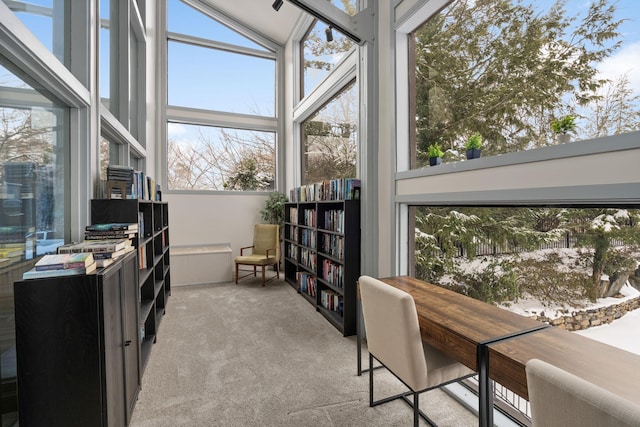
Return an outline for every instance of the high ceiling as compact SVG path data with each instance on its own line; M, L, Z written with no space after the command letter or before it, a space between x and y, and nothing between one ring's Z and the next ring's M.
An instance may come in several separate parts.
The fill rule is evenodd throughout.
M233 18L280 44L285 44L292 32L302 13L300 9L286 1L284 3L278 12L272 8L273 0L199 0L203 3L208 4L221 11Z

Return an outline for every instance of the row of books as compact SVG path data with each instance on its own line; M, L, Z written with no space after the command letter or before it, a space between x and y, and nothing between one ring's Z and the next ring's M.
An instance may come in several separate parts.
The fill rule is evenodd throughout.
M316 234L315 230L307 229L302 229L301 232L300 239L300 243L305 246L315 248L316 246Z
M339 264L334 263L329 260L324 260L322 264L322 278L328 283L338 288L344 288L344 266Z
M342 237L336 235L332 235L322 234L322 244L319 249L324 253L329 255L339 260L343 260L344 256L344 241Z
M317 257L315 251L310 250L306 248L300 248L300 264L301 264L310 269L315 270Z
M356 200L360 198L360 193L361 183L359 179L353 178L342 178L340 179L328 180L295 188L290 191L290 202L318 201L335 200Z
M109 165L107 168L107 181L122 182L126 190L124 196L118 187L114 187L110 189L110 197L121 199L125 198L128 199L153 200L157 201L161 200L161 194L159 185L154 178L145 175L144 171L135 171L133 167L122 165Z
M294 245L287 245L287 249L286 256L291 259L297 260L298 258L298 246Z
M321 290L320 301L323 307L330 311L336 312L342 316L343 314L343 297L334 291L330 290Z
M327 210L324 214L323 228L327 230L343 233L344 231L344 223L345 219L344 214L344 210Z
M305 272L297 272L297 278L296 276L297 283L301 293L304 293L311 296L316 296L316 280L315 276L309 273Z

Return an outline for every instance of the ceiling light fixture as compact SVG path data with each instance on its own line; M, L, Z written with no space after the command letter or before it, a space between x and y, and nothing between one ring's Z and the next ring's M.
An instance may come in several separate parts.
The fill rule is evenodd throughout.
M275 0L272 6L274 10L279 11L279 10L283 4L284 0Z
M330 25L329 27L325 29L326 41L328 42L332 42L333 40L332 28Z

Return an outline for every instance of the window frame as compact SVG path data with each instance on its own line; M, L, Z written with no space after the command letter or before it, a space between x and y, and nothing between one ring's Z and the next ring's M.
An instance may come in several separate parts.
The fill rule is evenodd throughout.
M254 31L212 6L200 4L190 0L180 0L188 6L192 8L265 48L265 51L168 31L167 22L167 0L158 3L159 26L162 30L158 41L160 45L160 54L163 59L161 69L161 99L163 103L160 138L162 142L162 174L164 182L168 183L169 170L168 159L168 123L207 126L269 132L275 133L275 191L282 191L284 175L281 171L284 138L281 137L281 104L278 99L283 83L283 48L262 35ZM172 41L221 50L232 53L274 60L275 70L274 93L275 98L274 117L174 106L168 104L168 42ZM264 196L265 191L209 190L165 189L168 194L224 194L257 195Z

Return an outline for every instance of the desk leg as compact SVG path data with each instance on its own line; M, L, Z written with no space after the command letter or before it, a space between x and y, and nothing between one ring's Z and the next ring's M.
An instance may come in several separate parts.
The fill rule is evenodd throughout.
M489 377L489 350L487 345L482 344L478 346L478 363L479 385L479 423L480 427L493 427L493 391L491 385L491 381Z

